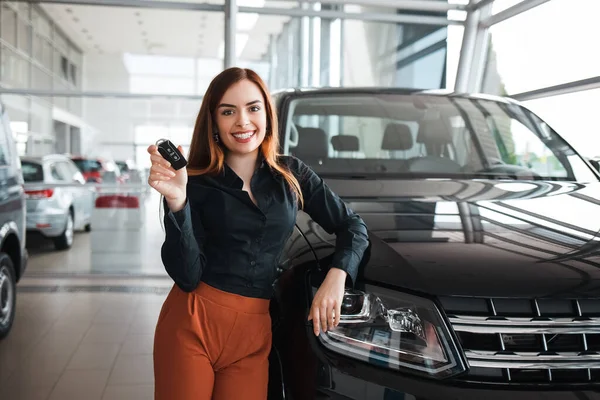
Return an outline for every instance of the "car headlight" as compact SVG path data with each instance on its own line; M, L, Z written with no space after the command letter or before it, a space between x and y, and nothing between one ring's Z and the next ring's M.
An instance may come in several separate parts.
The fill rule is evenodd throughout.
M346 290L341 310L340 322L338 326L318 336L320 341L326 348L356 359L398 370L402 369L435 378L445 378L465 371L466 367L455 343L435 304L427 299L378 287L366 285L366 291Z

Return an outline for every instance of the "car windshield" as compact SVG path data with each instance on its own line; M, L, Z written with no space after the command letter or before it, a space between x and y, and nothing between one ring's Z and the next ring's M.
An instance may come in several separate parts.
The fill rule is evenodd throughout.
M41 182L44 180L43 171L42 165L33 162L25 161L21 162L22 167L22 171L23 177L25 182Z
M401 95L397 94L373 94L319 95L315 94L290 101L285 117L285 153L295 155L321 174L392 175L405 177L448 178L453 177L470 178L525 179L561 180L585 182L598 181L597 177L579 155L544 122L534 114L517 104L481 99L424 94Z

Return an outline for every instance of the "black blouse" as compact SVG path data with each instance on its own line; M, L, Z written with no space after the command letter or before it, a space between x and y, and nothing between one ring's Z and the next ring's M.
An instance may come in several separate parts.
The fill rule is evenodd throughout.
M172 213L164 202L166 212L164 217L166 236L161 252L162 260L168 274L183 291L192 292L201 281L222 290L249 297L271 298L279 258L283 248L293 230L298 210L293 194L283 177L264 161L251 178L251 189L257 204L253 203L247 192L242 190L243 182L232 169L225 164L224 172L216 176L190 176L188 180L186 204L182 210ZM282 156L281 160L297 178L300 184L304 200L303 208L327 233L336 234L336 247L332 266L346 271L354 283L360 261L368 244L367 229L363 220L356 214L335 194L328 187L318 175L296 157Z

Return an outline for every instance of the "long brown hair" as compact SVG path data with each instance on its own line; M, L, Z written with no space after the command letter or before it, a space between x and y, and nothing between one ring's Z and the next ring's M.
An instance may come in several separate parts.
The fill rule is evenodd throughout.
M224 70L212 80L204 96L200 110L197 117L189 152L187 170L190 176L207 174L215 175L223 171L225 159L225 148L214 140L216 125L214 115L216 108L222 99L226 91L233 85L243 80L249 80L258 86L264 98L267 117L267 127L264 139L260 148L265 161L268 165L282 175L296 197L298 204L302 205L302 193L298 180L287 168L280 164L278 122L274 104L263 80L253 70L234 67Z

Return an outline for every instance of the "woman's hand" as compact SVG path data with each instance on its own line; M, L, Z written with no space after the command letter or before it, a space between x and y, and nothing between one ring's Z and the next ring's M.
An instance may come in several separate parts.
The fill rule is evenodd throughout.
M332 329L339 324L341 311L341 306L345 290L345 284L347 273L341 269L337 268L331 268L323 282L316 293L312 303L309 315L307 320L313 320L313 327L315 335L318 336L320 331L326 332L328 329Z
M149 175L148 184L164 196L172 211L177 211L185 206L186 194L186 187L188 179L187 172L185 167L175 171L167 160L166 161L158 151L157 146L151 144L147 150L150 155L150 159L152 164ZM182 146L178 146L179 151L183 152Z

